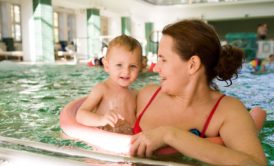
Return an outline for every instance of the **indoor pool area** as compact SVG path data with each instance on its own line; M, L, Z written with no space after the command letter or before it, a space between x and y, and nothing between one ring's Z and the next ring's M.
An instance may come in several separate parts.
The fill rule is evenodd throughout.
M191 165L195 166L222 165L241 165L246 162L261 165L274 165L274 4L274 0L92 0L0 0L0 166L110 166L179 166ZM150 84L159 84L161 81L161 85L144 107L145 100L154 87L148 87L134 106L136 94L124 87L130 86L138 90ZM110 79L98 89L80 109L81 104L94 86L108 78L103 65L109 73L114 75L115 79ZM241 103L236 100L241 100L254 120L257 129L261 129L258 135L263 147L257 143L255 130L252 126ZM243 62L238 78L233 80L233 84L229 87L218 79L230 81L230 77ZM225 95L221 95L207 87L213 78L220 91ZM146 111L154 99L148 114L139 113L135 118L134 109ZM192 135L185 129L198 136L214 143L228 145L223 148ZM217 110L219 103L226 94L238 99L226 99ZM134 82L139 71L139 65L142 71ZM216 117L211 119L217 109ZM137 55L143 58L125 55ZM160 91L160 97L155 97ZM90 112L94 108L94 115ZM133 136L121 133L134 134Z
M40 162L44 160L59 163L55 160L70 161L64 165L85 165L89 164L94 165L137 165L141 163L140 165L182 165L186 164L195 165L205 165L192 159L181 157L179 162L177 157L172 164L168 162L155 160L141 160L141 159L97 153L93 151L91 147L82 142L68 139L62 137L59 122L59 114L63 107L72 100L82 96L86 96L95 84L105 79L107 75L100 66L91 68L84 64L72 65L30 65L22 64L6 61L0 62L0 129L0 164L10 163L7 160L19 162L25 162L19 158L23 158L32 157L32 162L34 162L33 156ZM252 74L251 70L246 64L240 73L239 78L233 81L233 85L229 87L224 87L225 83L217 82L220 90L226 94L239 98L249 109L258 105L267 111L267 119L259 135L261 141L270 166L274 164L274 133L274 95L273 91L274 87L274 72L270 72L265 74ZM149 73L142 73L132 87L139 89L145 85L151 83L158 83L158 74ZM10 159L12 155L14 159Z

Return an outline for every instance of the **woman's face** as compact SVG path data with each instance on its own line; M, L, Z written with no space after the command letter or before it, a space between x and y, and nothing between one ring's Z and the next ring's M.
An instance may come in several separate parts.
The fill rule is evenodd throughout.
M159 73L161 84L162 91L166 92L169 94L175 95L179 93L183 86L185 86L188 80L187 69L187 61L183 61L175 51L173 38L167 35L163 35L163 36L160 41L158 53L158 61L155 67L154 71Z

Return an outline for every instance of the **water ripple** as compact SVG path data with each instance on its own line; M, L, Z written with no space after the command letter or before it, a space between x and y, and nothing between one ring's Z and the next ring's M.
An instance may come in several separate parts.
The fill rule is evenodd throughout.
M8 62L1 62L0 65L0 126L0 135L18 138L27 138L30 140L59 145L67 145L90 148L84 144L63 139L60 137L59 114L64 105L73 99L82 96L87 95L92 87L107 77L107 75L101 68L91 68L81 65L20 65ZM270 157L274 155L273 151L274 145L274 95L273 91L274 87L274 72L260 75L255 75L251 73L249 68L243 68L238 79L234 80L232 86L226 88L224 82L216 82L222 92L240 99L245 104L247 108L251 108L255 106L259 106L267 110L267 120L260 134L263 146L270 163L274 163L274 159ZM159 83L159 77L153 73L142 73L138 79L133 85L133 87L139 89L147 83Z

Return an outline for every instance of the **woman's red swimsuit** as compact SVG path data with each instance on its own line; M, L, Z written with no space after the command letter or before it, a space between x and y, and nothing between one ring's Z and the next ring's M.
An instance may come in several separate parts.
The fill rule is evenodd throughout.
M198 131L200 130L194 129L190 129L190 133L191 132L196 135L200 137L205 138L205 134L211 120L213 116L213 115L217 108L221 100L225 95L222 95L218 100L214 106L207 119L204 125L202 132ZM142 117L145 112L157 95L161 89L161 87L159 87L152 96L147 104L144 109L138 117L136 121L135 122L133 130L133 133L136 134L142 132L142 130L139 124Z

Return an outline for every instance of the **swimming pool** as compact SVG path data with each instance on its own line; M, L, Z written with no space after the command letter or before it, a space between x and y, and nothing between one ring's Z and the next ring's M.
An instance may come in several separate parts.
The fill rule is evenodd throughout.
M2 61L0 65L0 135L2 136L28 140L36 142L44 143L61 146L68 146L87 149L92 149L81 142L76 142L64 139L60 136L59 119L59 114L64 105L70 101L81 96L87 95L91 87L97 83L105 79L107 75L99 68L89 68L84 65L25 65ZM267 120L260 134L261 140L270 165L274 165L274 154L273 150L274 146L274 131L273 127L274 115L274 72L261 75L257 75L251 74L249 70L244 67L238 79L234 81L232 86L227 88L223 87L224 83L218 83L221 90L228 95L231 95L241 99L248 108L250 108L258 105L267 110ZM138 89L148 83L154 82L158 82L158 78L156 74L147 73L142 75L133 86ZM14 145L4 145L12 149Z

